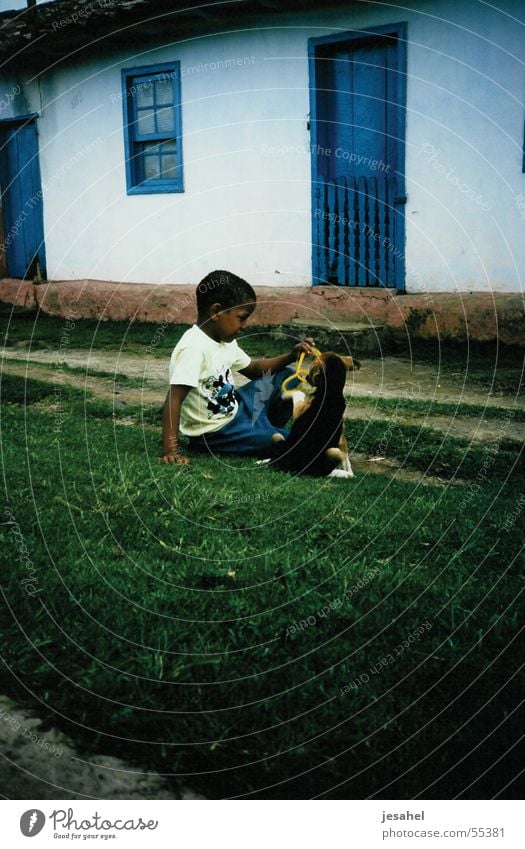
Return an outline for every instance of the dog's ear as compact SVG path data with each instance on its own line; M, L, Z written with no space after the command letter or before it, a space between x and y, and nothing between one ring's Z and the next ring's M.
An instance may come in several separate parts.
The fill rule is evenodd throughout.
M361 367L361 363L350 356L342 356L341 358L343 361L347 370L351 371L354 370L359 370Z

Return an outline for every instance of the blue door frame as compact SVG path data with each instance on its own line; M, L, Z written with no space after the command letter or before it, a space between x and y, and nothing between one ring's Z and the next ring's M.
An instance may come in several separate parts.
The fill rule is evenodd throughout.
M45 280L46 268L43 222L43 208L36 121L37 115L33 114L14 119L0 120L0 182L3 222L3 249L5 253L7 272L9 276L22 279L37 276Z
M406 49L406 22L308 39L310 86L312 204L312 261L314 285L386 286L403 291L405 284L405 233L404 204L406 200L405 171ZM379 149L383 172L371 171L377 168Z

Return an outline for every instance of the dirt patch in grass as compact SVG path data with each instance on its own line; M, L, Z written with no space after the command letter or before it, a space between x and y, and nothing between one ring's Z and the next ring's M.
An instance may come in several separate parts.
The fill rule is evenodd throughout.
M353 403L346 410L346 418L353 421L395 421L400 424L412 425L436 430L449 437L473 440L481 442L495 442L500 438L505 419L493 419L485 420L481 418L460 415L444 416L433 415L424 417L399 414L390 414ZM525 441L525 423L519 422L513 422L511 426L506 428L506 438L514 441L521 442Z
M2 365L2 373L6 374L48 382L58 387L62 386L76 388L104 401L113 401L116 406L144 404L161 404L165 395L162 391L146 386L139 388L120 383L108 373L107 379L97 376L74 374L57 367L53 367L41 364L32 368L33 363L27 364L5 360Z
M433 486L444 487L452 485L464 485L465 481L456 477L453 481L415 469L404 468L402 464L394 458L382 457L371 457L363 453L354 452L350 455L353 471L359 475L374 474L382 475L390 478Z
M452 370L443 364L412 360L407 358L390 356L380 359L363 361L361 370L350 377L347 387L351 389L352 397L393 398L404 398L416 400L434 400L439 403L465 404L506 407L515 406L525 410L525 397L517 385L515 391L507 391L499 384L494 373L494 386L490 386L491 370L487 368L486 378L489 385L485 387L472 380L472 373L464 367Z

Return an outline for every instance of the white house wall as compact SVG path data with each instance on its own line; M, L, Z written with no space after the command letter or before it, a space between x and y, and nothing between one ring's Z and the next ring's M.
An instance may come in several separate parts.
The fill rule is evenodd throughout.
M48 274L51 279L93 278L137 282L195 283L212 268L230 268L256 284L290 285L311 283L311 207L307 38L399 21L408 21L406 158L407 286L408 291L521 290L520 272L525 265L525 176L522 172L524 44L512 15L520 18L520 0L500 2L507 15L472 0L410 3L419 10L364 5L343 10L324 6L318 13L261 17L247 29L199 37L178 44L72 65L25 84L29 109L40 113L39 130ZM185 193L127 196L126 191L120 69L173 60L181 61Z

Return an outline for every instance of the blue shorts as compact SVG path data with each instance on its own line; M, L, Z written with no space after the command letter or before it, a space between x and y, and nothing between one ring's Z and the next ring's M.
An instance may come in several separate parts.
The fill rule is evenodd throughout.
M220 453L242 455L252 455L268 457L272 446L272 436L277 433L281 434L286 438L290 431L284 427L292 415L293 403L291 398L281 399L281 386L284 380L294 373L294 367L287 367L272 375L264 376L251 381L235 391L239 406L238 410L233 420L220 430L197 437L189 437L190 448L208 451L213 454ZM290 388L295 388L300 381L290 381Z

